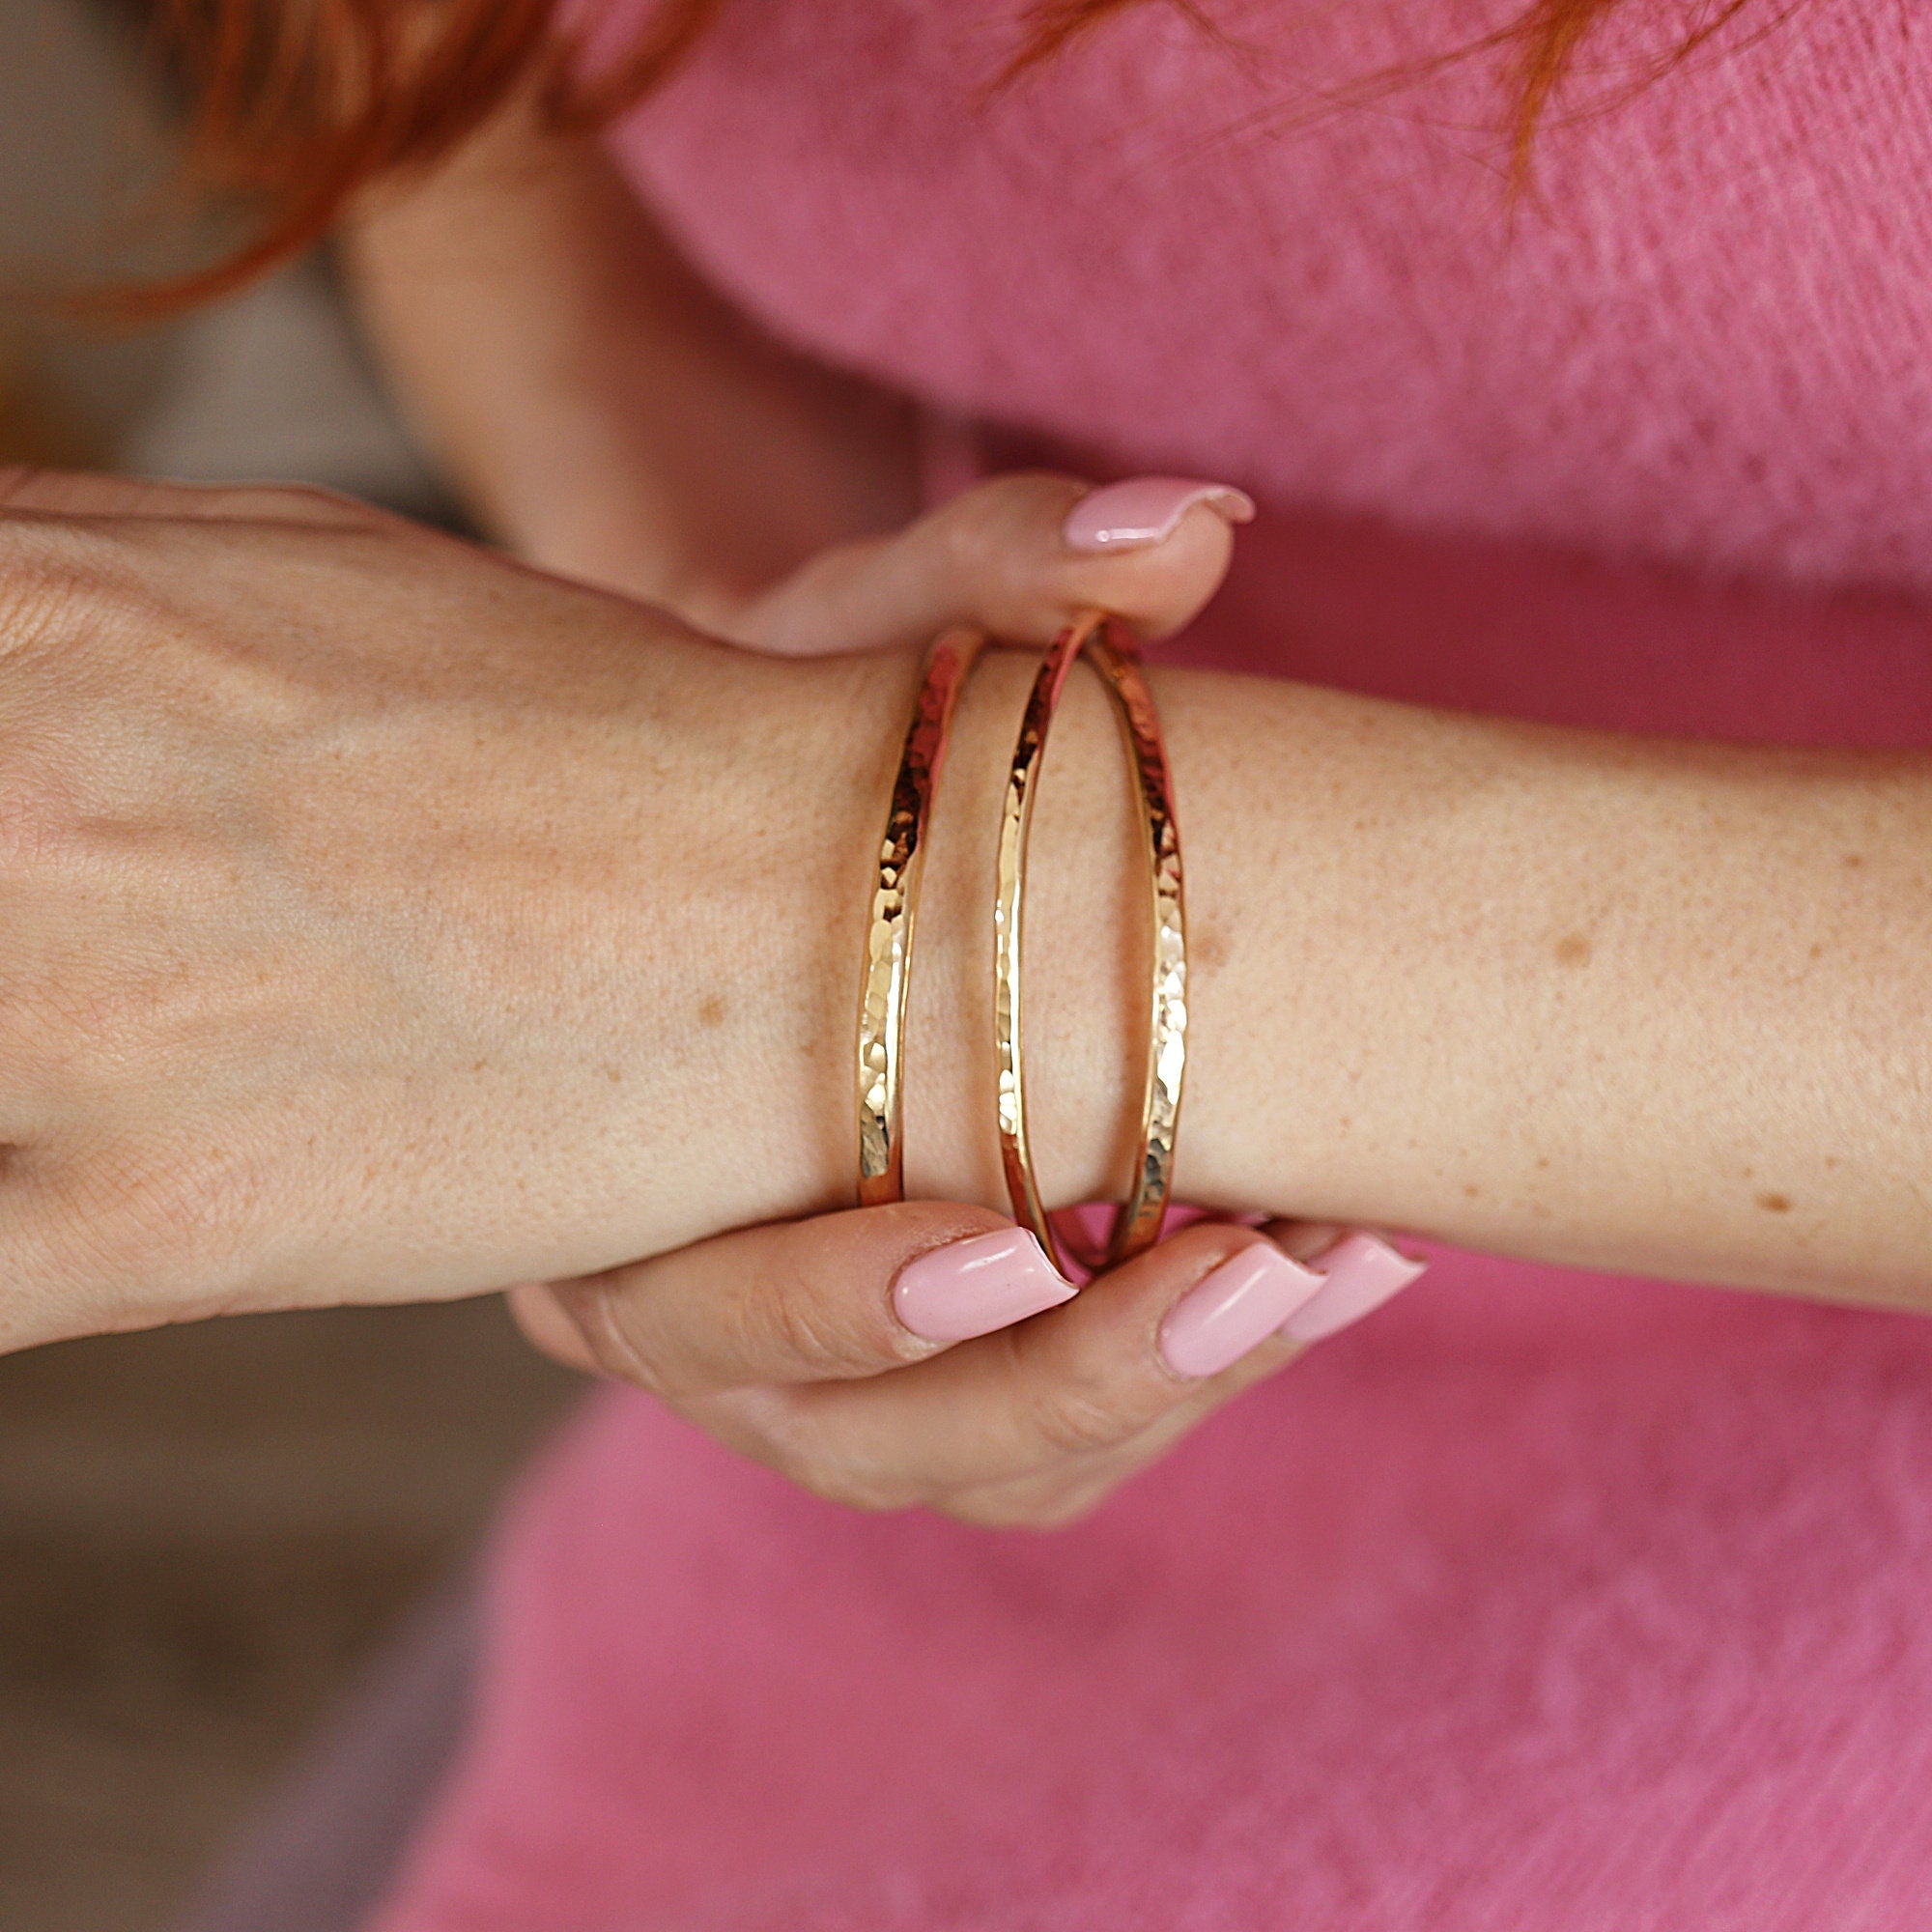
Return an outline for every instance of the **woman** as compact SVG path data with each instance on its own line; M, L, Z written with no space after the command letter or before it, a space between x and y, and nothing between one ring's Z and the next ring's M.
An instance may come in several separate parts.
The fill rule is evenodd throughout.
M1531 197L1506 195L1488 136L1496 61L1517 48L1531 121L1598 5L1414 23L1413 9L1119 10L1015 73L1013 9L744 0L661 43L684 58L608 147L544 129L510 85L524 15L478 16L459 116L491 124L448 164L361 204L349 238L371 321L426 430L495 526L532 561L655 599L714 633L810 663L721 652L658 616L329 505L245 497L108 505L96 484L22 484L3 563L24 614L8 666L14 1011L8 1052L19 1339L209 1308L598 1277L518 1299L545 1345L643 1382L715 1435L839 1502L934 1504L964 1521L843 1514L709 1446L635 1396L610 1398L531 1479L494 1561L494 1638L466 1751L377 1923L422 1927L1899 1925L1923 1894L1932 1343L1921 1323L1826 1304L1932 1302L1923 858L1932 833L1924 267L1913 47L1880 48L1848 0L1739 28L1600 117L1543 117ZM1193 613L1226 564L1231 488L1099 491L1038 473L981 485L890 542L844 541L910 513L920 466L970 457L1227 477L1262 502L1225 597L1157 680L1186 826L1195 976L1181 1192L1300 1225L1203 1225L1071 1301L982 1206L916 1206L770 1227L850 1198L845 1089L855 918L919 639L958 614L1031 639L1095 600L1158 637ZM1084 692L1057 736L1036 965L1050 1191L1069 1202L1108 1190L1129 1062L1127 823L1098 699ZM992 1203L980 921L990 809L1026 664L994 658L965 700L928 877L909 1140L920 1196ZM1077 1527L1036 1541L984 1530L1068 1518L1407 1271L1349 1223L1406 1227L1440 1242L1435 1283L1242 1403ZM229 150L284 162L290 234L425 124L391 99L331 149L237 121ZM1612 77L1663 65L1690 29L1631 0L1591 42ZM1784 1302L1644 1286L1637 1274L1793 1292Z

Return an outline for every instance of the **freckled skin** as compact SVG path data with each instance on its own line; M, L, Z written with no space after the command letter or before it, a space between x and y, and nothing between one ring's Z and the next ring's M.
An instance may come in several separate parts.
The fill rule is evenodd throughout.
M1192 1006L1179 1187L1198 1202L1391 1224L1558 1262L1932 1304L1932 1051L1918 966L1932 947L1932 900L1918 879L1932 847L1932 757L1651 743L1378 705L1300 687L1244 685L1224 704L1188 673L1157 672L1187 846ZM718 325L708 293L606 177L602 156L533 137L515 116L411 192L373 203L352 227L347 249L382 351L487 523L528 559L729 627L746 600L820 549L913 515L919 466L909 421ZM1105 866L1083 844L1063 906L1042 893L1033 934L1042 1071L1037 1134L1067 1193L1114 1191L1143 994L1095 971L1120 955ZM934 1198L1000 1200L982 1147L988 1100L979 1019L983 880L934 844L913 1028L910 1149ZM803 1022L790 990L771 1061L743 1076L769 1112L772 1077L821 1039L828 1098L772 1135L771 1146L845 1148L852 966L832 946L825 1009ZM1125 823L1112 719L1087 739L1075 713L1057 731L1055 784L1080 798L1063 823L1104 843ZM842 762L903 729L856 691L827 755ZM1762 1208L1739 1150L1806 1192L1805 1214ZM971 791L981 684L966 700L946 793ZM733 985L731 1017L704 1041L707 1059L772 1014ZM1021 696L1009 692L981 751L997 783ZM532 358L519 345L556 341L560 317L595 355ZM622 372L601 408L582 408L588 368ZM1605 953L1557 957L1558 942L1603 930ZM827 886L838 920L854 918L863 882ZM468 341L479 305L494 317L489 343ZM558 460L570 423L598 425ZM845 1172L830 1165L816 1184L831 1199ZM877 836L869 799L854 849ZM690 1032L702 984L676 1013ZM950 876L966 911L947 916Z
M1199 977L1214 973L1228 961L1228 947L1224 931L1216 925L1205 925L1199 930L1190 930L1188 937L1188 962L1190 972Z
M380 1278L400 1297L573 1274L850 1201L854 932L917 667L907 648L783 659L721 648L648 611L404 526L295 497L272 518L142 515L137 534L161 581L155 623L123 622L133 593L100 576L92 511L0 516L20 572L64 549L47 649L5 640L10 727L0 862L32 887L33 921L8 905L0 1098L63 1125L72 1181L7 1191L48 1218L89 1210L72 1247L109 1263L85 1284L124 1322L130 1278L156 1311L169 1278L193 1307L311 1303ZM1377 1226L1561 1264L1932 1305L1932 1055L1920 964L1932 948L1932 757L1627 739L1390 703L1344 692L1160 666L1151 672L1182 809L1195 946L1179 1192L1205 1207ZM1083 682L1058 724L1030 923L1049 1191L1069 1202L1113 1194L1136 1112L1146 997L1129 968L1142 904L1114 719ZM915 1192L994 1207L984 983L987 855L1029 663L994 652L963 700L942 802L972 834L933 843L908 1045ZM0 1347L92 1318L64 1276L41 1298L11 1293ZM465 611L488 651L398 655L422 607ZM656 946L656 908L698 908L708 954ZM1740 1149L1806 1193L1804 1216L1738 1165ZM545 1205L507 1233L493 1205L509 1186ZM1016 478L994 504L1079 489L1067 479ZM211 1199L223 1210L217 1283L206 1286ZM362 1160L341 1175L312 1156L318 1135ZM157 1162L149 1130L164 1090L172 1140ZM177 1239L172 1278L155 1269L156 1224ZM69 773L113 788L75 811ZM13 1019L20 984L38 988L35 1026ZM112 831L113 893L92 885ZM1827 1179L1824 1149L1859 1149ZM747 861L721 886L717 851ZM101 1198L122 1217L103 1248Z

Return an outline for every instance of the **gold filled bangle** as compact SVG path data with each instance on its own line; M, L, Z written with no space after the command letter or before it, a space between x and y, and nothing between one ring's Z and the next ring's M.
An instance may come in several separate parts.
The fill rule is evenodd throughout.
M865 1207L902 1199L901 1075L915 913L927 821L944 762L954 703L985 638L977 631L961 627L943 634L930 648L903 750L881 844L867 937L858 1036L859 1202Z
M1067 1255L1090 1268L1115 1264L1151 1246L1159 1234L1171 1183L1185 1055L1185 943L1181 864L1171 780L1158 720L1132 640L1102 612L1087 612L1067 627L1049 649L1033 685L1010 767L1000 835L995 907L995 1023L998 1062L998 1128L1007 1186L1015 1217L1033 1232L1064 1273ZM1096 668L1114 703L1134 772L1150 882L1152 943L1150 1035L1139 1153L1130 1189L1105 1246L1090 1247L1058 1235L1041 1204L1028 1139L1023 1065L1022 927L1028 842L1037 782L1053 719L1071 667L1084 650Z

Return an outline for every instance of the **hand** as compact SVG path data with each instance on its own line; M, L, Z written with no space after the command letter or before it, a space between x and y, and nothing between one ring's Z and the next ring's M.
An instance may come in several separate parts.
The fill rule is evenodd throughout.
M1318 1227L1198 1225L1074 1294L1031 1236L988 1211L953 1205L910 1203L740 1231L593 1280L513 1291L510 1304L531 1341L559 1361L638 1383L727 1444L829 1499L871 1509L924 1505L977 1524L1044 1526L1081 1515L1233 1396L1407 1283L1420 1269L1378 1239ZM1060 551L1044 540L1074 497L1054 479L1006 479L905 539L844 544L720 621L747 644L803 653L872 627L881 597L925 597L934 611L965 602L993 611L1008 635L1043 637L1065 611ZM1154 554L1151 587L1191 588L1184 563ZM932 579L961 569L970 585L951 590Z
M652 611L541 575L338 498L293 491L200 491L85 478L13 476L0 502L0 1207L5 1344L243 1308L452 1295L588 1273L741 1225L849 1200L849 1027L856 923L870 847L917 669L912 644L959 617L1043 638L1074 605L1104 600L1151 631L1183 619L1219 579L1229 533L1204 509L1154 553L1091 560L1065 551L1055 532L1079 485L1032 477L980 493L847 568L820 572L816 639L876 649L874 657L782 664L717 646ZM777 600L791 639L810 645L804 600Z
M909 1202L741 1232L591 1281L514 1292L511 1304L527 1336L560 1361L636 1382L732 1447L831 1500L873 1510L923 1505L983 1526L1050 1526L1083 1514L1229 1400L1413 1281L1421 1266L1373 1236L1281 1222L1260 1232L1223 1223L1198 1223L1074 1294L1029 1236L981 1209Z

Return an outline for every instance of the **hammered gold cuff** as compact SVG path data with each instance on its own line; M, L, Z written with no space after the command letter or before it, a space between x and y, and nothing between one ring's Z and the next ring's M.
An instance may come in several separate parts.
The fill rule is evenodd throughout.
M1089 612L1067 627L1049 649L1032 688L1009 772L999 841L995 914L995 1021L998 1063L998 1127L1006 1181L1015 1218L1034 1233L1064 1274L1068 1256L1090 1269L1113 1265L1148 1249L1158 1237L1171 1185L1185 1054L1185 943L1181 864L1171 781L1158 719L1131 639L1102 612ZM1152 941L1150 1035L1139 1155L1131 1187L1104 1248L1091 1248L1058 1234L1041 1204L1029 1146L1023 1066L1022 930L1028 841L1037 782L1052 722L1069 671L1083 649L1097 669L1114 703L1135 777L1149 877Z
M901 1077L915 914L926 826L944 762L954 703L984 639L980 632L962 627L942 635L931 647L903 750L880 850L867 936L858 1038L859 1203L865 1207L902 1199Z

